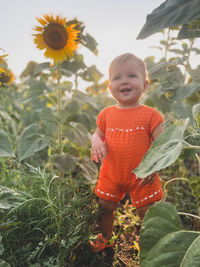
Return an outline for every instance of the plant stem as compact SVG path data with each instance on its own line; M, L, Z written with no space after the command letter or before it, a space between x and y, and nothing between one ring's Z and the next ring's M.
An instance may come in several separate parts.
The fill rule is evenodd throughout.
M169 47L170 37L170 29L168 29L167 34L167 41L166 39L167 45L166 43L164 55L166 62L167 60L167 56Z
M77 91L78 87L78 76L76 72L75 74L75 88Z
M190 39L190 45L187 56L185 68L184 78L186 82L186 79L187 69L191 68L190 67L190 62L189 61L192 50L193 45L194 43L194 39Z
M200 149L200 146L196 146L190 145L192 146L184 147L182 148L184 149Z
M179 215L183 215L190 216L196 218L200 220L200 217L199 216L188 213L182 212L178 212Z
M170 182L179 180L183 180L188 182L188 179L184 178L180 177L182 178L175 178L171 179L164 184L163 190L165 190L166 187Z
M58 124L58 151L60 155L62 152L62 124L60 118L60 112L62 108L62 92L60 86L61 70L61 63L59 62L57 63L58 75L58 80L57 78L58 86L58 105L57 112L59 117Z

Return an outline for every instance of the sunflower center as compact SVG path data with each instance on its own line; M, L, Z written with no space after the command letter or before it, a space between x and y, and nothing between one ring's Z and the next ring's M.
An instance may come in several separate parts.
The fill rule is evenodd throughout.
M11 76L7 74L3 73L1 73L0 76L0 82L7 83L10 81Z
M43 35L45 43L51 48L55 50L59 50L65 47L66 43L67 45L68 36L67 32L64 26L60 24L52 23L50 23L44 28Z

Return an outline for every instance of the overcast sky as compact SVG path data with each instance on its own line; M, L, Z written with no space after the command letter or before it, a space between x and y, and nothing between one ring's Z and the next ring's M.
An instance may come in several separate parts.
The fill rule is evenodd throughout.
M112 59L122 53L126 52L130 52L134 53L143 59L148 56L159 52L148 47L158 43L158 33L144 40L136 41L136 38L145 22L147 14L149 14L165 0L73 0L0 0L1 13L0 18L0 48L4 49L9 55L7 63L16 76L19 76L29 61L33 60L39 63L49 61L43 57L43 51L37 49L34 44L33 39L33 27L40 24L36 21L36 17L40 17L44 14L52 13L55 15L60 15L70 20L76 17L86 25L85 31L92 35L99 45L98 46L99 53L97 57L84 49L80 49L80 53L84 53L84 58L87 65L95 64L100 71L107 77L107 73L109 64Z

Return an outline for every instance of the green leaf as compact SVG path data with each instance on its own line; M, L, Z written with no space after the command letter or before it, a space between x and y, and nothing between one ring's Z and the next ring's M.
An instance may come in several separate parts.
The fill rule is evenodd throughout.
M36 75L45 70L50 70L50 62L43 62L45 63L37 64L36 66L34 70L33 76L34 75Z
M187 85L183 85L185 84L179 86L176 91L175 98L176 102L178 100L184 99L190 96L200 89L200 87L199 83L195 82L191 82L191 83Z
M75 53L73 58L72 59L63 61L61 65L61 70L65 76L66 75L68 77L75 73L77 73L80 69L84 69L86 66L84 62L84 60L83 55Z
M2 240L2 236L0 234L0 255L3 255L4 250L4 246L1 244ZM1 266L1 265L0 264L0 266Z
M179 32L178 37L177 35L177 39L191 39L195 38L200 37L200 31L199 29L200 25L200 21L196 21L196 23L194 23L184 24Z
M167 71L167 68L172 67L170 68L175 67L179 64L181 64L185 61L186 57L182 57L168 62L164 61L165 62L159 62L158 64L154 64L149 70L148 68L148 72L152 80L157 78L160 79L160 76L164 76L164 78L162 79L166 80L166 76L170 75L170 72ZM181 75L180 71L177 67L176 71L179 78L181 78L182 81L183 79L183 75Z
M21 194L7 187L1 186L0 187L0 209L6 210L11 208L16 207L26 200Z
M143 178L144 178L153 173L169 166L175 162L178 158L182 150L183 146L182 142L183 140L183 135L185 131L188 120L184 120L186 121L179 121L179 125L170 124L164 129L162 133L152 144L150 148L145 155L142 160L139 166L135 169L133 171L138 177Z
M68 153L60 155L55 158L54 164L56 167L57 168L64 173L69 173L73 172L77 164L77 159Z
M89 140L89 134L87 129L83 124L75 122L70 122L70 129L68 126L64 132L64 135L71 141L77 145L83 147L83 148L87 148Z
M83 160L83 162L79 163L78 164L82 170L83 176L87 179L92 183L96 183L98 175L98 169L94 162L88 157L86 155Z
M73 85L73 83L69 81L64 81L62 84L61 89L65 91L71 92Z
M4 260L0 259L0 267L11 267L10 264L6 263Z
M188 181L191 189L192 190L192 194L196 197L194 198L200 199L200 177L196 176L192 176Z
M97 42L96 41L91 35L87 33L88 34L84 35L83 36L82 44L86 47L96 55L98 54L97 46Z
M100 72L96 67L95 65L91 65L93 66L86 68L88 69L79 75L86 81L92 82L96 83L94 84L98 83L98 82L103 76Z
M174 206L170 203L164 203L160 202L153 205L149 210L145 216L143 221L143 225L141 230L140 243L141 247L140 262L140 267L160 267L169 266L180 267L178 266L187 267L192 266L197 267L199 266L200 258L200 232L190 231L184 230L179 216Z
M39 97L43 95L44 90L47 90L47 88L46 84L42 81L39 81L35 82L31 85L29 89L26 93L27 93L26 97L20 102L23 104L30 102L34 102L33 101L38 99Z
M13 157L15 156L10 142L7 133L0 129L0 156L3 157Z
M187 105L183 102L178 101L176 102L175 102L171 104L170 105L171 110L177 117L177 118L181 119L192 118L192 112L191 107Z
M18 149L18 153L20 161L32 156L37 152L42 150L43 149L48 146L48 144L49 140L44 136L41 133L41 131L38 125L36 124L31 124L23 130L23 131L19 138Z
M73 100L81 101L83 103L87 103L91 105L91 106L97 110L99 110L99 107L97 103L95 103L91 97L78 90L74 90L73 93Z
M199 103L195 105L194 105L192 109L193 116L199 126L200 124L200 103Z
M51 137L52 136L56 133L58 124L58 119L52 110L48 108L45 108L41 110L39 114L40 118L41 121L44 129L44 131L46 135Z
M194 0L190 1L186 0L167 0L158 7L154 9L152 13L148 15L146 19L146 23L144 25L137 38L138 39L143 39L155 33L160 31L165 28L168 28L178 26L184 24L186 24L199 19L200 17L200 1L198 0Z

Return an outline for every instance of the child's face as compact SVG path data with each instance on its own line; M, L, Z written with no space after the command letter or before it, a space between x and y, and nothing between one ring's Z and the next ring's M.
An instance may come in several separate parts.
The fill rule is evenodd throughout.
M110 85L111 93L116 100L118 101L118 105L120 108L124 108L135 107L139 106L139 99L147 87L149 82L145 81L144 74L140 65L137 61L129 60L121 64L117 64L112 68L110 78Z

